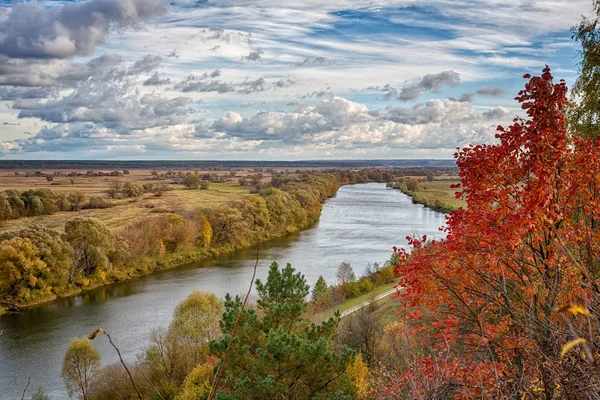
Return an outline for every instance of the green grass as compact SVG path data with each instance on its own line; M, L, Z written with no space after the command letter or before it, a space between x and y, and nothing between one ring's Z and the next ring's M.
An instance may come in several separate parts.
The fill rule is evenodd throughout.
M414 202L439 211L448 213L457 209L460 207L466 207L466 202L461 199L456 199L455 194L457 189L450 188L450 186L459 182L456 180L446 180L442 181L419 182L417 189L414 193L408 193L403 184L402 191L412 197Z

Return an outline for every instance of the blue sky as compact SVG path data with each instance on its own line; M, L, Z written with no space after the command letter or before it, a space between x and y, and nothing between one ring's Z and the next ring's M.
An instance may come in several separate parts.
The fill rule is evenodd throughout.
M574 82L577 68L577 45L570 40L570 28L591 11L590 0L530 0L516 1L482 0L381 0L325 2L321 0L222 0L218 1L108 0L72 1L0 1L0 159L306 159L451 158L455 148L471 143L493 143L496 125L509 123L521 111L513 99L523 84L522 74L537 73L548 63L556 77Z

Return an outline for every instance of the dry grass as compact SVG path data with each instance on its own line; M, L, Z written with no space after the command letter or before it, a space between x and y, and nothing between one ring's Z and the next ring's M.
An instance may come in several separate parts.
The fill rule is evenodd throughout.
M232 200L249 195L249 188L239 186L237 177L233 177L226 183L211 183L209 190L194 190L186 189L183 185L173 184L166 180L160 181L152 180L151 170L133 170L127 175L117 177L103 176L80 176L72 177L66 176L71 170L59 170L63 175L55 176L52 182L48 182L45 176L32 176L37 170L0 170L0 190L13 189L20 191L31 189L49 189L55 192L66 193L77 191L84 193L87 199L92 196L106 197L106 191L115 180L125 183L129 181L139 184L158 182L166 183L174 190L164 193L160 198L148 193L137 199L123 199L111 200L113 207L105 209L85 209L75 212L62 212L47 216L30 217L6 221L0 226L0 231L14 229L32 223L39 223L60 230L68 220L81 216L89 216L99 218L111 229L117 231L138 218L157 212L166 212L200 208L212 208ZM239 171L236 176L243 176L254 173L251 171ZM228 175L229 171L217 171L217 175ZM55 171L39 170L45 174L51 174ZM264 182L268 181L269 177L265 175ZM202 173L214 171L198 171Z

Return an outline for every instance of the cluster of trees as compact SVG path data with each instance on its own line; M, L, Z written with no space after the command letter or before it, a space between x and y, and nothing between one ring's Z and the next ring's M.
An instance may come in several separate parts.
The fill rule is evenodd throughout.
M231 177L235 177L235 171L231 171L229 175L220 175L216 173L201 173L198 171L189 172L179 171L175 171L169 170L165 172L160 172L156 170L151 171L152 179L161 180L165 180L169 179L176 183L182 183L187 178L188 182L189 181L196 178L190 178L190 175L196 176L199 180L209 182L223 182L227 181ZM216 167L214 170L218 170Z
M0 233L0 302L11 307L49 298L72 286L86 286L94 279L102 280L106 277L105 272L109 265L108 257L114 249L114 237L101 221L92 218L80 217L67 222L63 235L57 231L41 225L33 225L17 230Z
M183 177L182 182L184 186L190 189L197 189L199 188L206 191L209 187L209 180L203 179L198 175L194 173L188 172Z
M85 195L81 192L61 193L57 193L47 189L34 189L20 192L14 190L7 190L0 192L0 221L25 217L44 215L50 215L60 211L73 211L81 209L85 204Z
M0 302L11 307L16 307L89 286L124 279L151 271L244 247L312 225L319 219L322 201L335 194L342 183L336 175L325 174L306 177L302 182L293 182L281 188L268 188L255 195L233 201L215 208L153 215L138 220L114 234L98 219L85 217L75 218L65 224L64 233L45 227L36 225L0 234ZM41 191L48 196L54 195L49 191Z
M343 302L372 291L374 287L393 282L396 278L394 274L394 269L397 259L396 253L381 267L376 263L372 266L367 266L362 277L358 280L353 270L351 264L344 262L338 267L337 276L337 284L329 286L323 276L319 276L311 293L311 306L313 310L317 312L335 307Z
M109 186L106 193L109 198L136 198L150 192L156 196L160 196L165 192L173 189L168 185L163 183L145 183L140 185L130 181L123 183L118 180L114 180Z
M150 345L138 362L128 367L131 379L122 365L116 364L100 368L100 355L87 338L74 339L64 357L62 374L70 394L91 400L135 398L156 398L186 400L208 399L212 392L216 399L260 399L277 398L300 399L357 399L366 395L368 370L361 356L347 346L336 346L335 339L340 318L339 314L319 324L312 323L304 317L307 307L306 298L310 290L304 277L288 264L284 269L272 263L266 282L256 280L257 302L255 306L242 308L242 299L227 295L224 304L213 295L196 291L177 306L170 327L152 332Z
M263 179L263 174L261 173L257 173L259 174L254 174L243 177L238 178L238 183L242 186L249 186L259 190L264 186ZM272 186L277 186L275 182L271 182Z

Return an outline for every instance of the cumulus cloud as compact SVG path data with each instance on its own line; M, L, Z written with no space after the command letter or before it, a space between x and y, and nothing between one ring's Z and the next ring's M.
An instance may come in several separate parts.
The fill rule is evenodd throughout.
M128 84L118 81L107 81L100 77L93 77L81 84L69 94L62 97L49 100L43 103L38 102L27 104L15 103L14 108L20 108L19 118L38 118L43 121L54 123L91 123L126 133L132 130L145 129L150 127L174 125L183 123L189 111L187 106L191 99L184 97L167 98L154 94L140 95L133 85Z
M143 83L144 86L155 86L168 84L171 82L170 78L161 78L158 72L155 72L152 76L145 80Z
M483 112L483 116L486 118L491 119L497 119L502 118L510 114L509 110L501 106L498 106Z
M466 101L471 102L476 95L488 96L493 97L499 97L504 95L505 93L504 89L500 87L483 87L475 92L469 92L465 93L460 97L459 101Z
M7 57L0 56L0 85L32 87L48 87L52 86L61 87L71 87L76 85L81 81L85 80L93 76L99 76L111 71L122 63L122 57L112 52L108 52L98 57L93 58L85 63L79 63L68 60L38 60L34 61L21 59L11 59Z
M58 93L57 88L47 87L36 87L32 88L16 87L0 87L0 101L14 101L22 99L41 99L51 97L55 97Z
M295 63L296 68L297 67L308 66L323 65L327 65L333 63L324 57L318 56L320 57L308 58L308 57L301 61Z
M382 117L388 118L395 122L414 125L425 124L446 123L463 123L489 119L498 119L507 115L509 111L502 107L496 107L481 113L475 110L470 102L456 100L454 99L432 99L409 108L401 107L393 107L388 109Z
M439 73L431 74L427 74L417 81L398 89L388 84L382 87L369 87L368 90L379 90L384 92L384 99L396 99L402 101L409 101L418 99L424 92L439 92L444 86L457 87L460 83L460 75L456 72L452 70L448 70Z
M70 3L60 7L46 7L35 2L15 3L10 12L0 17L0 55L12 58L47 58L64 59L79 55L90 55L98 43L103 42L111 24L123 27L131 27L163 13L166 9L163 0L89 0L81 2Z
M258 50L251 51L247 56L242 57L243 60L252 61L257 61L261 60L261 57L263 53L264 55L264 51L260 49L256 49Z
M134 151L144 150L189 152L204 151L266 151L270 149L286 150L308 148L340 152L357 151L379 151L383 149L450 149L470 143L491 142L494 137L496 124L486 122L508 115L508 110L498 107L482 112L473 109L470 103L447 99L431 100L410 108L396 107L375 111L363 104L337 97L311 105L297 101L290 104L297 108L292 112L262 111L247 116L234 111L212 121L186 120L189 115L189 98L165 98L152 93L137 98L133 93L120 91L114 87L103 88L92 85L82 87L71 95L41 104L37 108L21 111L22 116L34 116L55 124L41 129L36 135L20 141L4 143L3 148L11 147L10 152L74 151L80 149L103 151L109 148Z
M477 112L469 103L446 99L432 101L410 108L393 108L383 112L374 112L364 105L337 96L329 100L325 100L314 106L297 103L298 109L294 112L260 112L247 118L236 112L231 112L213 122L211 129L225 134L230 137L246 140L271 142L276 141L289 145L297 145L322 142L331 144L341 148L382 146L416 148L451 148L473 142L479 143L493 139L494 127L485 124L485 120L500 117L503 111L495 109L486 114Z

